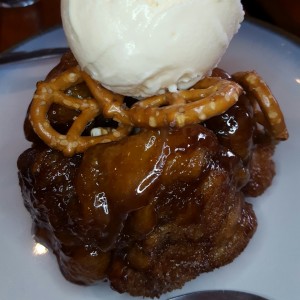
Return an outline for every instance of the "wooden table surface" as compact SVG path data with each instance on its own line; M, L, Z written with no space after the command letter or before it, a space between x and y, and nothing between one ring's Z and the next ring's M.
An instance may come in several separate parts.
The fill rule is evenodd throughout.
M60 11L60 0L41 0L37 3L29 7L12 9L0 8L0 52L8 49L18 43L23 41L32 36L42 32L50 28L61 24ZM295 34L300 37L300 0L242 0L245 9L247 13L257 18L263 19Z
M0 52L5 50L26 39L42 32L50 28L61 24L60 9L60 0L41 0L32 6L10 9L4 8L0 8Z

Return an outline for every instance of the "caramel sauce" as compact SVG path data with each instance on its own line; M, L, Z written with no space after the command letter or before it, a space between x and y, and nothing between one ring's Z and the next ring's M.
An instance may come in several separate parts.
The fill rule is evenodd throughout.
M244 95L242 95L237 103L232 107L228 111L221 115L210 119L205 122L206 127L207 127L214 131L220 142L220 143L233 151L235 154L240 156L246 163L250 158L251 151L253 147L253 136L255 132L256 128L256 124L253 118L253 114L252 107L248 98Z
M155 297L181 286L201 273L210 271L232 261L246 246L256 229L256 219L252 206L244 201L244 196L261 194L271 183L274 173L272 158L274 147L268 133L258 130L249 100L244 93L235 105L226 112L203 123L186 126L180 129L168 128L153 130L136 129L131 135L117 142L96 145L81 154L70 157L45 145L32 130L30 122L26 119L24 128L26 137L33 142L32 147L21 154L18 160L19 178L25 205L31 215L36 240L52 249L56 256L63 275L70 281L81 284L92 284L107 279L115 290L137 296ZM52 126L60 132L67 131L77 113L54 105L48 115ZM89 97L89 92L83 83L64 92L78 98ZM101 126L115 127L111 120L98 117L87 126L84 134L88 135L91 128ZM57 66L48 76L48 80L76 62L70 53L71 58ZM222 70L214 69L213 75L231 80L229 75ZM129 108L135 99L125 99Z
M99 230L99 243L103 252L112 248L124 226L124 222L130 212L138 210L159 198L188 198L187 189L191 190L190 184L198 183L205 174L205 170L212 167L212 157L219 155L218 161L224 160L224 157L235 157L234 153L225 152L219 153L218 141L212 133L200 125L193 125L178 129L146 130L115 143L101 144L91 148L85 152L77 175L76 190L83 212L83 219L87 222L86 226L93 226ZM173 193L168 195L163 191L172 184ZM178 182L177 187L173 184Z
M181 222L197 222L198 216L192 216L198 210L192 204L186 204L199 196L190 191L196 191L200 181L206 176L207 170L222 165L227 169L231 169L239 189L243 187L249 178L246 168L253 145L253 136L255 129L252 110L250 103L246 96L242 96L238 102L226 113L208 120L202 125L196 124L179 129L165 128L158 130L144 130L114 143L96 145L85 152L82 159L74 181L79 204L79 210L82 215L79 222L81 230L96 240L102 251L108 251L114 247L119 235L122 231L130 213L145 208L152 216L147 228L133 229L145 235L155 228L157 222L164 222L164 220L157 220L155 211L148 209L149 203L155 203L156 199L168 199L164 202L174 205L170 202L177 198L178 202L171 210L175 216L188 209L184 214L190 214L189 218L182 218ZM48 115L54 127L66 126L60 130L65 131L70 125L74 116L64 109L55 106ZM71 95L80 98L90 96L86 86L81 84L66 92ZM228 74L216 68L214 75L230 79ZM28 137L33 129L25 127L25 132ZM168 208L163 215L168 219ZM237 162L241 158L244 164ZM104 121L96 119L99 124ZM220 152L220 144L224 146Z

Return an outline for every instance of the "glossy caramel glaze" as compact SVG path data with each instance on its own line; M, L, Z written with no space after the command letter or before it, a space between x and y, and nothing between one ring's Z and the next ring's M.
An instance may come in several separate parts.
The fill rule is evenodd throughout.
M21 154L18 160L19 178L25 205L33 219L35 236L38 241L53 249L62 272L68 280L81 284L89 284L108 279L115 290L137 296L157 297L164 293L180 287L203 272L207 272L231 262L245 248L256 229L256 218L251 205L244 201L246 195L258 196L269 186L275 173L272 158L274 144L266 132L257 126L253 119L253 112L246 94L233 107L225 113L204 123L187 126L180 129L141 130L137 129L135 133L117 142L95 145L81 155L66 157L61 153L45 146L33 132L26 120L25 134L33 142L32 147ZM51 123L62 131L68 127L74 115L60 111L60 107L54 107L49 116ZM87 96L86 86L79 86L67 93ZM92 126L112 122L98 118ZM219 76L227 76L224 72L218 71ZM127 99L128 103L134 100Z
M138 295L156 296L181 285L201 272L208 271L229 262L246 246L256 227L256 219L250 205L245 203L240 189L248 182L249 174L241 159L228 149L220 145L216 137L211 131L200 125L193 125L177 130L144 131L115 143L104 144L93 147L81 156L66 158L61 153L39 146L34 147L23 154L18 161L20 180L26 205L35 221L35 233L38 239L53 248L65 276L71 281L87 284L108 277L116 289ZM166 273L173 274L163 281L159 280L159 288L144 286L149 284L147 277L156 278L158 264L163 264ZM142 287L136 284L142 280Z
M216 138L207 130L201 126L186 126L181 130L171 130L165 129L154 131L147 130L140 133L124 139L120 143L101 144L91 148L85 153L77 174L76 189L84 214L84 219L94 226L101 228L101 235L99 235L99 242L103 251L111 249L114 245L129 213L147 206L151 202L158 198L166 199L176 197L179 207L175 212L171 210L174 215L182 213L182 206L189 200L198 198L194 194L198 185L212 168L216 167L214 160L218 160L218 166L234 164L231 157L231 153L224 150L220 152ZM240 185L246 184L247 174L240 164L238 171L244 178L238 178ZM197 217L188 219L192 223L199 223ZM227 180L235 180L236 176L230 174L231 178ZM165 222L167 218L166 212L164 218ZM232 172L236 171L232 167Z

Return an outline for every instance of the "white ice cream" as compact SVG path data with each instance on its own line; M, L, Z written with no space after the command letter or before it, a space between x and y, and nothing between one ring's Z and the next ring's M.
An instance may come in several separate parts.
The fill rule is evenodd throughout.
M217 65L228 46L230 41L242 22L244 14L240 0L62 0L62 18L64 28L69 45L81 67L108 89L120 94L136 97L144 97L162 93L167 90L174 91L191 87L198 80L209 73Z

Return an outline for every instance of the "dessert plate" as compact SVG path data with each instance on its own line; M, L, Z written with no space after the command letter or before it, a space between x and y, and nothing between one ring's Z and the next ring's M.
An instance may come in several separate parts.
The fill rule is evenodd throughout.
M300 241L299 237L300 227L300 202L298 188L300 184L300 115L300 42L250 20L244 22L239 32L233 40L219 66L230 72L250 70L256 70L267 82L278 99L285 116L290 135L289 140L279 145L274 158L277 166L277 174L271 187L261 197L249 200L254 206L258 220L257 232L246 249L233 263L207 274L202 275L187 284L181 289L162 296L163 300L174 296L199 290L237 290L257 294L272 300L280 300L284 299L295 300L299 299L300 289ZM1 96L0 125L0 187L1 191L0 214L0 234L1 238L0 255L0 298L7 300L30 300L42 298L46 300L58 299L87 300L105 299L126 300L133 298L125 294L121 295L109 288L108 283L90 287L77 286L66 281L61 274L54 256L46 249L35 243L31 234L31 220L23 204L18 182L16 162L19 154L29 146L24 137L22 128L25 114L37 81L42 79L51 68L58 62L58 57L42 60L17 63L0 66L0 92ZM65 47L66 42L62 28L57 28L20 45L12 50L34 50L43 47Z

